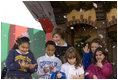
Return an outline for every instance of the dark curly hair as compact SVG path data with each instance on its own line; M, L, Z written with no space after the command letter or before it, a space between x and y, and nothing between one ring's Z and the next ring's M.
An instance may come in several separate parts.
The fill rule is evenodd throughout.
M15 44L14 45L12 49L18 49L18 46L25 42L29 43L30 46L30 39L27 37L22 37L17 39Z

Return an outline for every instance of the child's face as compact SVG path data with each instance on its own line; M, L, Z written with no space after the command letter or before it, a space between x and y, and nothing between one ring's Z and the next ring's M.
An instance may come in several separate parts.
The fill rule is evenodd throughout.
M92 43L91 46L91 50L93 54L95 51L99 46L99 44L97 43Z
M29 48L29 43L25 42L24 43L20 43L22 44L18 46L19 50L22 54L26 54L24 53L28 52Z
M69 59L68 57L68 61L70 65L74 65L76 61L76 58L73 58Z
M53 45L47 45L46 50L47 55L49 56L53 56L53 55L55 51L55 46Z
M60 35L56 34L54 34L53 38L56 43L59 44L60 43L62 39Z
M103 61L103 60L105 57L103 53L101 52L103 51L97 51L96 54L96 60L99 61Z

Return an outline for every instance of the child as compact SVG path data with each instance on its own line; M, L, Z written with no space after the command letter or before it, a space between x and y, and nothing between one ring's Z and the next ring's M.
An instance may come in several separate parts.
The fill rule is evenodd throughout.
M60 70L61 64L62 64L60 59L56 58L58 57L55 57L54 53L56 48L55 49L56 46L54 42L52 41L48 41L45 46L46 46L46 52L45 56L39 57L37 60L38 66L38 70L36 74L39 76L40 76L41 79L50 79L52 73L56 71Z
M62 64L61 68L61 72L64 72L66 75L67 79L83 79L84 77L84 71L81 61L80 57L77 52L75 48L71 47L68 49L67 50L65 54L66 63ZM60 73L58 73L57 76L59 78L61 78L63 75Z
M108 62L108 58L106 53L105 52L103 48L99 47L100 48L97 48L93 57L93 62L92 63L88 68L86 72L87 74L88 72L87 78L92 79L109 79L113 71L112 69L112 65Z
M91 52L89 48L88 49L88 44L85 44L87 45L83 48L84 52L82 62L84 66L84 70L88 70L87 69L92 62L92 60L94 53L96 49L97 48L101 46L103 47L103 44L101 40L97 38L96 38L92 40L91 45Z
M15 44L12 50L10 51L6 60L7 73L6 76L7 79L29 79L33 78L31 76L32 73L36 71L37 66L36 65L36 61L33 55L30 51L29 49L30 45L30 41L28 37L22 36L17 39Z

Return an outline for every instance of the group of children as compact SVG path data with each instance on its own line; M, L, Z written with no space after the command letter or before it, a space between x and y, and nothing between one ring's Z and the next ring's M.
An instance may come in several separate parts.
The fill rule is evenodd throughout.
M17 39L15 44L13 48L9 53L5 63L7 70L7 72L5 78L8 79L31 79L32 77L31 78L32 73L34 73L40 77L40 79L85 79L83 78L92 79L109 79L113 71L112 69L112 65L108 62L107 54L104 50L101 43L100 43L99 39L94 39L91 44L91 49L88 48L88 45L87 45L83 48L84 52L82 60L79 55L79 54L74 47L69 47L66 51L64 55L65 63L61 63L63 62L58 58L55 55L56 46L55 42L51 41L47 41L45 45L45 55L38 58L37 61L35 59L32 53L29 48L30 48L30 41L28 37L21 37Z

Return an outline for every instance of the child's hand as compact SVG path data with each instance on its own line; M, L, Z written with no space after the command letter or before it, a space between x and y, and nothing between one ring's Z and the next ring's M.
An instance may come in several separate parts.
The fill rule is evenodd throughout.
M93 75L93 79L98 79L96 75Z
M27 63L26 65L24 61L23 60L20 64L21 68L25 68L28 67Z
M85 47L83 47L83 49L85 53L89 53L90 49L89 50L88 45L87 43Z
M45 66L43 69L43 70L45 73L49 72L49 68L48 70Z
M71 79L79 79L79 76L76 72L76 75L71 75Z
M96 64L97 64L98 67L102 68L103 65L102 64L101 60L98 60Z
M35 69L33 68L38 64L29 64L29 68L31 69Z
M62 75L59 71L57 74L57 78L59 79L63 76Z
M51 65L48 67L52 70L55 68L53 67L55 66Z

